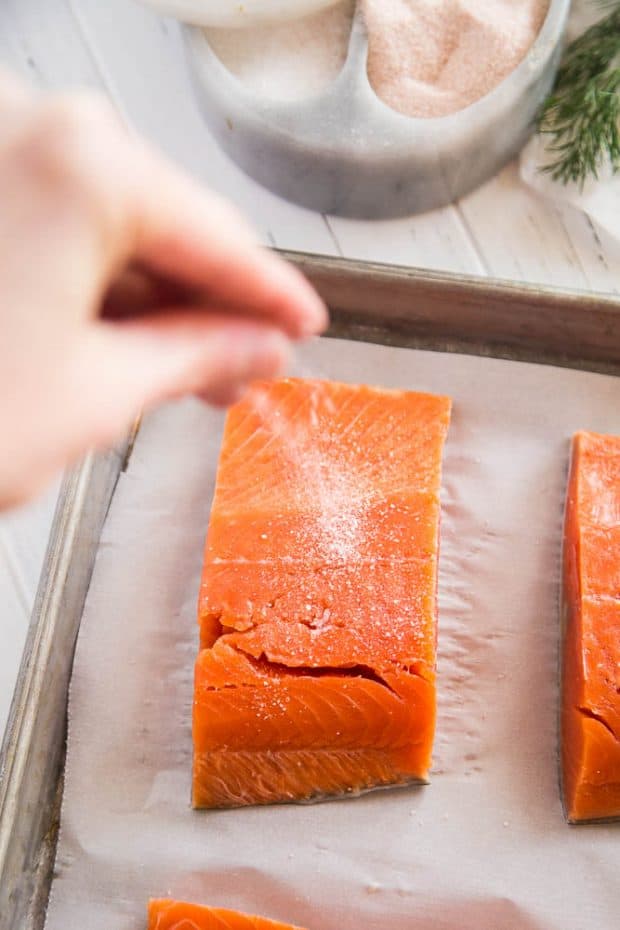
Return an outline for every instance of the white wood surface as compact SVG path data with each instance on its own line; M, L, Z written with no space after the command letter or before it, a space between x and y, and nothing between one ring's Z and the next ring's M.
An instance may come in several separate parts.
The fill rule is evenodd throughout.
M549 205L519 183L515 164L457 205L422 216L376 224L321 216L283 202L248 179L219 151L199 115L186 74L178 26L129 0L2 0L0 7L0 61L41 87L56 90L85 85L107 93L130 124L150 138L185 168L235 201L250 216L265 243L292 249L555 285L617 293L619 287L620 247L595 230L581 212ZM55 494L53 489L25 511L0 518L0 734L4 725L50 523Z

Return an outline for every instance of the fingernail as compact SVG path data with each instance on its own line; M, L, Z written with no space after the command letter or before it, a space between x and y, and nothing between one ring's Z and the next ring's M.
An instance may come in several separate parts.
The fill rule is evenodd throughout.
M329 324L329 316L327 307L311 283L299 269L288 263L277 259L277 266L274 266L274 274L278 274L282 294L287 294L287 302L290 312L292 299L294 300L294 316L291 322L295 337L305 339L323 332Z
M231 390L226 401L226 405L233 405L239 402L243 399L249 388L249 384L245 383L240 385L239 385L232 389Z
M223 387L219 390L215 389L198 393L197 397L205 403L215 407L225 408L234 405L243 399L249 387L248 383L243 385Z
M301 338L307 338L318 334L326 329L329 323L329 317L327 308L324 302L304 277L303 282L306 291L303 301L300 301L299 310L299 328Z
M238 367L239 365L238 377L240 381L249 381L253 379L265 377L276 377L284 372L290 359L290 342L280 331L274 330L260 331L253 333L249 333L239 346Z
M306 313L300 323L300 339L307 339L317 335L325 331L329 325L329 315L326 307L318 297L310 313Z

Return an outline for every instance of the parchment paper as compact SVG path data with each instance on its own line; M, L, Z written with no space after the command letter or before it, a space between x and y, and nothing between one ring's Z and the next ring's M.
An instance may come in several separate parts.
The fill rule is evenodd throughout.
M430 787L376 792L356 800L220 812L193 812L189 805L190 786L192 670L197 640L195 605L223 417L191 401L164 409L145 420L127 473L122 476L104 530L81 630L71 691L69 745L61 837L47 930L141 930L148 896L172 896L259 913L316 930L616 930L620 925L620 826L567 827L563 819L558 791L557 740L558 586L562 512L570 434L579 428L620 432L620 381L610 377L514 363L325 340L306 347L298 370L305 374L446 393L454 398L454 415L445 455L440 573L439 714L434 770Z

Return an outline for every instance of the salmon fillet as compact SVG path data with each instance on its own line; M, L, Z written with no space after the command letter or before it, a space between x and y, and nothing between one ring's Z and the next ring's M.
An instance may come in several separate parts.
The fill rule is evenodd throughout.
M264 918L242 914L229 910L213 908L169 900L150 900L148 910L148 930L302 930L302 928L297 928Z
M620 818L620 438L582 432L574 437L568 487L564 539L562 716L562 775L564 806L569 822Z
M195 669L193 802L196 807L222 807L288 801L300 801L427 779L434 733L435 708L436 602L441 454L449 423L450 401L443 397L326 382L291 379L255 386L248 397L231 409L227 417L207 541L199 604L201 648Z

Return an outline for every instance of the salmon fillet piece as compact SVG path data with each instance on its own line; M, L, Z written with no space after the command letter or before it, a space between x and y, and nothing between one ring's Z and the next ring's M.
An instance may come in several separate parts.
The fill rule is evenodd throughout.
M255 386L248 397L228 412L208 534L198 610L201 646L195 669L193 802L196 807L223 807L289 801L303 801L427 779L435 725L436 598L439 534L441 457L450 417L450 401L444 397L327 382L291 379Z
M245 915L234 911L163 899L150 901L148 909L148 930L303 930L290 925L251 915Z
M562 712L561 716L563 797L567 820L573 822L620 818L620 437L581 432L574 436L566 506L563 563L563 628Z

